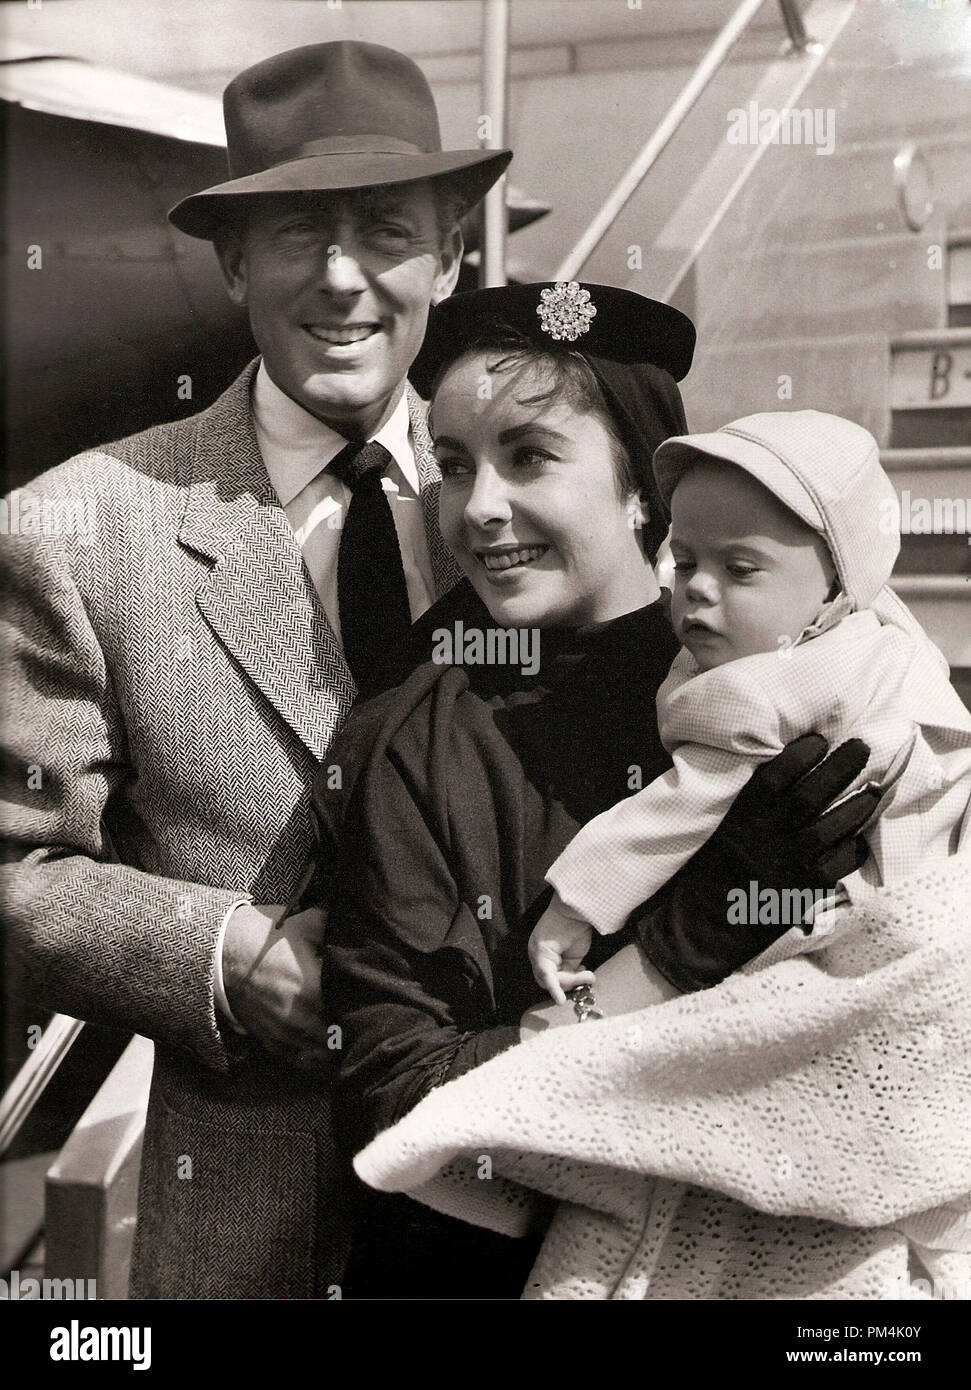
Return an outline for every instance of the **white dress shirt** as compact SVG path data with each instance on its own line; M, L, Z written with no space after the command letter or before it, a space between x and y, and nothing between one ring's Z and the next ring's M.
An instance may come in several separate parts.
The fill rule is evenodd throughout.
M272 485L289 519L330 626L341 643L337 585L337 564L342 525L351 496L350 489L333 474L324 471L348 441L293 400L273 382L262 360L254 382L252 401L257 441ZM435 586L427 544L406 394L404 390L388 421L370 438L387 448L393 459L382 479L397 530L412 619L419 617L435 600ZM217 1009L239 1031L243 1031L231 1011L225 991L222 970L222 948L229 919L238 906L251 904L252 898L242 897L230 907L223 921L215 953L214 992Z
M327 617L339 642L341 638L337 590L337 564L342 525L351 496L350 489L325 468L349 442L276 387L262 361L254 383L253 408L257 440L272 484L294 530ZM390 418L370 439L382 444L394 458L381 480L393 513L413 621L435 601L435 586L427 544L406 395L403 391Z

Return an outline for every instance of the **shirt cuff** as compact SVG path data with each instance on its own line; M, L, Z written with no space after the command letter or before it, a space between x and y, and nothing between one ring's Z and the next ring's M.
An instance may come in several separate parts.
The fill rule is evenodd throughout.
M240 898L231 904L221 923L216 942L213 979L214 999L216 1007L224 1019L235 1032L245 1035L246 1031L239 1023L231 1010L225 990L222 965L222 955L225 935L231 915L240 906L252 904L253 899L248 896Z

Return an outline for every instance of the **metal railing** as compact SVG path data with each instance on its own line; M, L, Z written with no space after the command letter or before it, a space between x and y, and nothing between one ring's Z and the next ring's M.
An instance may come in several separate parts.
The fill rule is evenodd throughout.
M718 34L662 120L620 179L587 229L561 263L555 274L555 280L570 280L575 278L641 184L727 58L730 51L762 7L764 0L744 0ZM806 31L798 0L780 0L782 14L793 49L798 52L815 52L819 47Z
M83 1023L65 1014L56 1014L47 1025L36 1045L7 1088L0 1102L0 1157L8 1150L83 1028Z
M484 0L482 46L482 110L491 125L482 143L487 148L504 148L506 139L506 116L508 88L509 0ZM506 195L507 177L504 173L483 200L481 212L481 257L478 282L480 288L505 285L506 281L505 266L505 251L507 224Z
M811 50L815 42L807 32L798 0L779 0L783 18L793 49L798 52Z

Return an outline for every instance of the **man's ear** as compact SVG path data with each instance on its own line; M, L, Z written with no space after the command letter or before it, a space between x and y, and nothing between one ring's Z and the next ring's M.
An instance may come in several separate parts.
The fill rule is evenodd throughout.
M247 302L247 278L243 239L238 228L230 224L222 224L213 235L213 243L230 299L238 306L245 306Z
M438 304L452 293L458 280L464 248L464 244L460 226L456 224L445 239L440 254L441 268L434 284L431 297L432 305Z

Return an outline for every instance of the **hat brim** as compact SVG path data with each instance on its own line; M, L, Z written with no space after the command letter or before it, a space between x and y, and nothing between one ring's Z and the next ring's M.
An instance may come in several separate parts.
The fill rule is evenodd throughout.
M309 156L286 162L264 171L217 185L181 200L168 214L170 222L187 235L210 240L227 217L250 203L255 205L285 194L332 192L432 180L448 180L459 217L479 201L503 173L513 156L510 150L459 151L406 154L402 153L346 152Z
M512 185L507 185L506 194L507 234L513 234L529 226L549 214L553 207L548 203L529 197ZM473 209L464 216L462 228L465 254L480 250L481 232L480 218Z
M824 534L825 525L819 509L809 493L777 454L754 438L725 429L705 434L674 437L663 442L654 453L653 468L659 492L669 510L673 493L683 474L701 458L732 464L746 472L813 530Z

